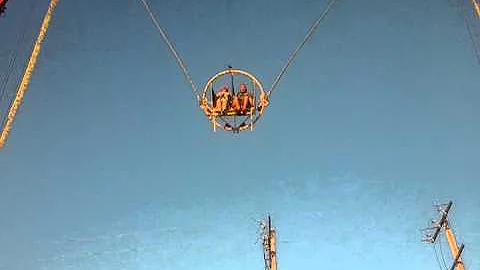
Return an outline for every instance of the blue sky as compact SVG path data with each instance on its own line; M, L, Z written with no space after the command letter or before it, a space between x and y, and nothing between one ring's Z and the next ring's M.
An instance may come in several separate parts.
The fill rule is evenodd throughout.
M233 269L263 269L263 254L257 241L258 221L269 211L278 230L279 269L298 269L322 266L331 269L438 269L432 246L422 243L420 230L436 215L431 201L455 201L452 216L458 238L465 243L464 261L467 269L480 269L480 206L479 191L480 116L479 69L463 21L449 1L340 1L282 79L272 97L271 104L255 130L235 136L221 132L213 133L174 61L139 1L60 1L47 36L34 76L5 148L0 152L0 270L59 269ZM227 65L250 70L268 87L288 56L326 5L324 0L194 1L151 1L151 5L188 66L198 86ZM31 30L25 33L31 41L49 1L16 0L9 3L8 14L0 22L0 72L7 73L9 57L21 32L26 14L32 14ZM28 45L19 51L19 62L28 55ZM16 91L12 80L8 91Z

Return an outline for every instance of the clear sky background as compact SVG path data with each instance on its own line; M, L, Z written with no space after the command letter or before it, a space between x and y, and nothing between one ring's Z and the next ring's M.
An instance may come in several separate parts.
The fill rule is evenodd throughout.
M0 270L85 269L239 270L264 268L262 249L257 241L259 220L269 211L278 230L278 268L284 270L325 268L332 270L363 269L438 269L432 245L421 243L421 231L438 214L431 206L433 201L456 203L451 214L458 239L465 242L464 260L467 269L480 269L480 88L479 70L464 23L457 10L448 0L340 1L295 61L272 96L271 104L255 131L233 136L229 133L211 131L208 120L195 103L191 90L139 1L61 1L58 5L29 88L5 148L0 151ZM286 58L327 4L326 0L191 1L151 0L151 6L174 42L199 86L228 64L251 71L268 87ZM26 39L32 41L47 7L48 0L10 0L6 17L0 19L0 72L8 72L8 60L26 26ZM8 89L12 93L31 44L19 49L19 62ZM451 261L445 241L441 242L449 266Z

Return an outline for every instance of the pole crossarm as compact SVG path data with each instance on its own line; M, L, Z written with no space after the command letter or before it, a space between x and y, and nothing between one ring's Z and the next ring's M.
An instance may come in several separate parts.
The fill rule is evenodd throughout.
M460 248L458 248L457 241L454 234L452 229L449 225L448 219L448 215L454 202L450 201L449 200L448 204L440 205L438 211L441 212L441 217L439 221L432 220L433 227L425 230L434 230L433 234L427 234L424 241L431 243L435 243L437 239L440 235L441 230L444 229L444 235L447 241L453 258L453 262L450 270L465 270L465 268L461 258L461 255L464 249L464 243L461 244Z
M427 234L424 240L423 239L424 242L433 243L435 242L442 228L447 220L447 217L453 203L450 201L443 210L441 206L439 206L439 212L443 213L439 221L435 221L435 220L432 221L433 227L427 228L423 230L425 231L429 231L434 230L432 234Z
M438 224L439 225L436 229L436 230L433 235L432 240L434 242L435 242L439 234L441 229L445 223L447 219L447 217L453 203L452 201L449 201L445 210L441 210L442 214L442 216Z

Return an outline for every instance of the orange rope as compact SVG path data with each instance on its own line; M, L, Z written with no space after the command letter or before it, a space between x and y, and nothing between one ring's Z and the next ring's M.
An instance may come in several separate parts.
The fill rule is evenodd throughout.
M25 93L27 89L30 82L32 73L36 65L37 61L41 48L41 46L47 32L54 8L59 0L51 0L50 4L41 26L40 31L33 48L29 61L22 78L21 83L20 83L14 100L10 108L5 122L0 135L0 148L3 147L13 124L15 116L22 101Z

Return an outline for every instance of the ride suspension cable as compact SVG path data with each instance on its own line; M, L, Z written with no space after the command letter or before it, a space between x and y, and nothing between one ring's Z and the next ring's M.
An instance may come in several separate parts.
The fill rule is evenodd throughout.
M286 71L287 69L291 64L298 53L303 47L306 43L311 37L314 33L316 29L323 20L327 15L329 13L333 6L338 0L331 0L327 7L317 20L314 23L310 28L309 30L302 41L298 46L290 55L286 63L281 70L272 84L267 94L270 98L271 94Z
M166 32L160 25L158 21L151 10L146 0L140 0L144 6L149 15L166 44L168 45L169 49L175 58L183 73L187 82L189 82L192 88L193 92L197 99L198 101L200 98L197 89L197 88L192 79L184 63L175 49L173 45L168 38L166 34Z
M471 14L472 8L465 2L460 2L453 0L450 4L459 11L459 15L465 23L467 34L471 42L474 55L477 62L480 66L480 35L478 26L476 23L477 20L480 21L480 4L475 0L471 0L475 14Z
M470 22L468 18L465 16L464 15L464 19L466 26L468 35L471 41L474 53L478 64L480 65L480 39L478 42L477 40L474 33L473 27Z

